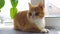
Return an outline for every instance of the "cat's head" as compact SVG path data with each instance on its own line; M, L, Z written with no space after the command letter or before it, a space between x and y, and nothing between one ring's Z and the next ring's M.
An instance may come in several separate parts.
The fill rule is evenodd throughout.
M42 0L38 5L34 6L32 6L29 2L29 15L28 13L29 17L34 18L43 18L44 16L44 2Z

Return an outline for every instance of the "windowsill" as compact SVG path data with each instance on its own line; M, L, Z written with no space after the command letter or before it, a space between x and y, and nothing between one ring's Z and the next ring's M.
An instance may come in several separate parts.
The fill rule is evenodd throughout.
M56 31L59 33L60 34L60 31Z
M44 17L60 17L60 15L47 15Z
M13 28L13 24L12 23L10 24L0 24L0 28Z

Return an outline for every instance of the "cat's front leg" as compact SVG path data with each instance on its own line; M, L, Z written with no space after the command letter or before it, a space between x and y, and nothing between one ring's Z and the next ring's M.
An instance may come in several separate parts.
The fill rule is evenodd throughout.
M42 28L41 31L43 33L48 33L50 31L48 29L44 28Z
M36 23L37 28L41 31L40 32L48 33L49 31L49 30L45 28L45 23L43 22L38 23L40 22Z
M47 29L44 27L37 27L40 31L42 33L48 33L49 31L49 29Z

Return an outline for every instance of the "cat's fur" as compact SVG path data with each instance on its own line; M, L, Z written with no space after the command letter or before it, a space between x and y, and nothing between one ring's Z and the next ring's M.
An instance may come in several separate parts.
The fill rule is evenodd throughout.
M32 6L29 2L29 10L25 11L19 12L14 19L14 29L17 30L17 29L23 31L28 31L41 32L48 32L47 28L46 30L45 27L44 14L44 4L42 0L38 6Z

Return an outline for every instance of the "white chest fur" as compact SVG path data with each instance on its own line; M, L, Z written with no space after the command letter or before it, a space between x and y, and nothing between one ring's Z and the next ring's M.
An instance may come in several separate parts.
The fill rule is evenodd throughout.
M45 27L45 18L39 18L37 19L32 19L32 23L33 23L38 27Z

